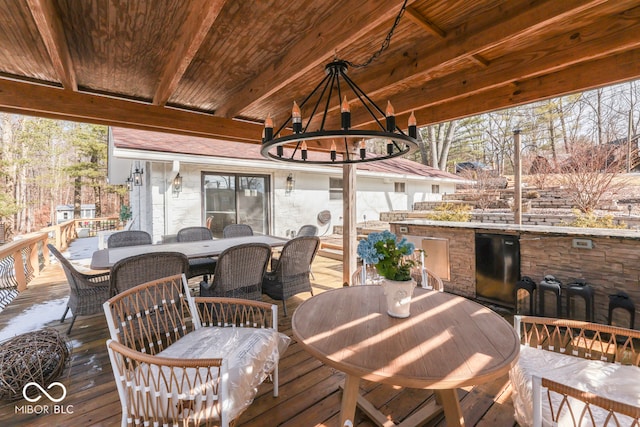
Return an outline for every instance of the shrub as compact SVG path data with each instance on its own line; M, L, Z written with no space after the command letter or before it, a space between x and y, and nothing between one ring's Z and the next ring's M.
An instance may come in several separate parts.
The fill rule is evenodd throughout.
M126 205L121 205L120 209L119 218L121 222L123 222L127 221L132 218L132 213L130 207Z
M575 216L574 220L570 222L561 221L558 225L563 226L586 228L596 228L619 229L625 229L629 227L623 222L615 224L613 215L596 216L593 212L584 214L580 210L574 209L573 212Z
M530 199L535 199L540 198L540 196L539 192L535 190L530 190L532 191L528 191L525 195L525 198Z
M472 206L467 205L448 203L443 203L435 207L433 212L427 214L427 219L435 221L469 222L471 218L471 214Z

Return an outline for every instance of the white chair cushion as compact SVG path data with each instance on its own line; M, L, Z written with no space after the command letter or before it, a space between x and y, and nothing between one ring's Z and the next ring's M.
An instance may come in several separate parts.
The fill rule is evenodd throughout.
M252 402L259 386L274 368L279 359L280 353L285 351L289 344L290 338L271 329L246 328L230 327L226 328L212 327L203 327L190 333L157 354L158 357L181 359L195 359L222 358L227 360L229 399L223 402L223 409L228 415L228 420L233 420L243 412ZM163 406L179 404L179 397L172 391L173 396L169 399L166 387L160 386L161 390L149 390L149 397L159 394L165 397L156 401L161 401ZM199 368L199 373L193 368L189 373L189 383L198 384L198 377L206 378L208 368ZM163 375L169 376L171 369L162 367ZM201 408L200 397L195 402L197 408ZM154 377L158 376L158 372L153 372ZM143 406L146 402L137 402ZM159 368L153 367L154 371Z
M631 405L640 406L640 368L635 366L623 365L596 360L588 360L573 356L535 348L523 345L517 362L510 371L510 378L513 389L512 396L515 412L515 418L519 425L523 427L532 426L533 414L532 375L540 376L588 392ZM545 394L542 400L542 418L544 426L551 426L550 410ZM594 418L601 425L607 412L594 407ZM629 419L623 416L619 419ZM556 408L558 403L553 403Z

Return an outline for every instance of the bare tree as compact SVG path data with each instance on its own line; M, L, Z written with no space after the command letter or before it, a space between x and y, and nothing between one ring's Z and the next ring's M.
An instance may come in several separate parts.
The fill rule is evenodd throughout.
M593 146L589 144L583 144L575 147L560 179L567 192L568 197L580 212L589 213L594 211L606 195L615 195L625 183L621 180L614 179L622 172L621 166L615 155L615 147L611 145Z
M573 144L577 139L583 116L583 109L584 103L580 102L583 94L575 94L559 98L557 105L559 119L561 126L561 130L565 153L569 153Z
M484 210L490 207L499 197L499 191L493 171L482 169L473 170L468 169L463 171L459 174L466 179L473 182L470 186L473 190L474 195L473 200L477 208Z
M523 170L525 175L527 175L527 183L539 189L543 189L547 187L548 184L551 180L551 176L553 169L550 163L544 156L538 155L532 155L530 154L522 157L523 161Z
M458 124L457 120L448 122L442 123L425 127L420 129L421 139L420 144L421 162L441 170L446 170L449 152ZM430 162L429 159L429 150L430 152Z

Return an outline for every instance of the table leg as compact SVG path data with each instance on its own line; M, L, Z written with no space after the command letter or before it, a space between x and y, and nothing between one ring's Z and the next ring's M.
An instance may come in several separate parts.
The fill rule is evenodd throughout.
M464 419L458 399L456 389L443 389L441 390L434 390L438 399L444 410L445 418L447 422L447 426L457 426L464 427L465 425Z
M357 400L359 395L359 386L360 378L356 376L346 375L341 406L340 426L344 426L346 420L350 420L353 424L354 420Z

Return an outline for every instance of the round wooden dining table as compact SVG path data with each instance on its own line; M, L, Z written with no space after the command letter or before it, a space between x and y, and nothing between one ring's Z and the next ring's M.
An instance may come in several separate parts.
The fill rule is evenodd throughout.
M312 297L301 304L292 317L293 334L303 347L316 358L346 374L341 410L341 426L348 420L353 421L357 402L367 403L359 394L359 379L412 388L433 389L441 406L436 406L435 410L444 410L448 426L464 426L464 420L456 392L456 388L488 382L504 375L518 356L520 346L516 331L508 322L490 309L461 296L419 288L415 288L411 303L410 317L404 319L394 318L386 313L386 300L381 286L365 285L331 290ZM404 425L423 422L412 416L412 422ZM424 417L428 418L434 415L424 412Z

